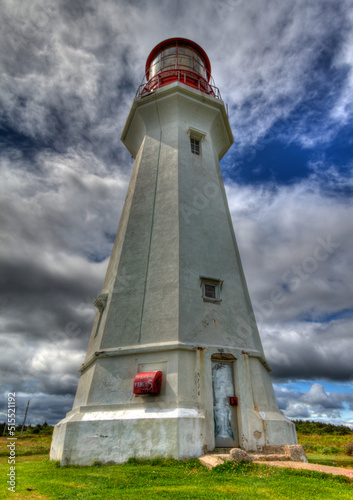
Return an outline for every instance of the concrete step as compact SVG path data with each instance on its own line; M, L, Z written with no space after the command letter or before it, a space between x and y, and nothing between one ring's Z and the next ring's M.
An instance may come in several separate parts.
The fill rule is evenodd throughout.
M212 452L208 453L214 456L216 456L224 460L230 460L231 458L230 453L232 449L233 448L215 448Z
M239 448L217 448L210 453L198 458L206 467L211 468L224 463L227 460L233 460L239 462L244 461L248 462L259 461L292 461L308 463L303 447L299 445L284 445L282 446L265 446L261 448L261 453L257 452L247 452Z

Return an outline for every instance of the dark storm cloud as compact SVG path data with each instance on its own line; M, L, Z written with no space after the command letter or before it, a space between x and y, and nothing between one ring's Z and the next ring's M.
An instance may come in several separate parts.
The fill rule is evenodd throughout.
M273 371L272 374L275 379L300 379L304 380L321 379L340 381L353 380L353 370L351 356L352 332L352 314L350 319L344 319L323 323L297 323L290 325L282 324L279 330L275 328L264 332L263 339L268 361Z
M51 395L39 393L31 397L28 414L26 421L26 425L35 425L38 423L44 423L44 421L52 425L61 419L62 415L71 410L72 406L72 397L63 395ZM17 423L22 424L24 417L28 396L24 395L20 395L16 394L16 407Z
M62 416L71 410L72 406L72 396L60 395L51 396L46 394L40 394L31 400L30 406L29 417L27 424L35 424L39 422L42 423L46 420L50 424L54 424L60 420ZM22 398L24 403L25 398ZM22 413L23 411L23 404L22 406Z
M1 337L3 349L6 349L7 357L2 359L1 368L1 374L3 378L2 390L4 395L8 392L17 392L21 394L68 394L73 395L77 386L78 374L77 370L83 360L81 351L74 349L73 343L65 342L60 336L60 343L51 342L50 338L40 341L37 338L34 342L29 339L26 343L26 348L22 350L19 349L22 336L14 334L10 337Z

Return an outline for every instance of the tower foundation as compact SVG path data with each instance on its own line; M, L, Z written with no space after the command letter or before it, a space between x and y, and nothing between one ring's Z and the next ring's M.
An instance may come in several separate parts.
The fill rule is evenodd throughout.
M125 380L126 394L119 393L119 400L126 399L127 404L108 404L109 398L97 398L96 404L86 404L77 397L72 411L55 426L50 458L54 460L60 460L61 464L72 464L89 465L96 461L122 463L133 457L138 458L171 457L178 459L198 457L216 448L212 369L212 365L231 364L235 384L232 392L238 396L238 405L235 409L236 418L232 425L234 437L231 447L237 446L247 451L256 452L269 445L297 444L295 425L279 411L266 365L258 353L247 353L232 349L183 345L173 345L168 349L146 354L143 346L133 354L104 357L107 353L97 353L97 361L85 370L86 379L93 377L92 371L102 372L96 386L122 387ZM162 369L164 379L168 380L159 396L133 397L131 389L133 378L125 379L125 367L134 363L133 373L146 368ZM227 447L227 433L225 429L225 447ZM78 387L85 395L85 387ZM174 397L176 392L179 396L176 402ZM217 446L224 446L221 441ZM111 386L106 382L111 380Z

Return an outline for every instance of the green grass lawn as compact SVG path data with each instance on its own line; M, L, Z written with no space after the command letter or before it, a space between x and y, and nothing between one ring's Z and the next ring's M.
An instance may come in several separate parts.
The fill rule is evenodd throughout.
M196 460L179 461L158 459L138 462L134 461L122 465L79 467L61 467L42 456L19 457L16 466L17 481L16 493L7 492L6 488L1 489L0 499L56 499L60 500L101 498L105 500L114 499L213 499L235 498L248 500L261 498L274 500L279 499L324 500L349 499L353 498L353 480L338 476L327 475L314 472L274 468L253 464L238 464L230 462L209 471ZM8 465L3 459L0 468L2 477L6 476Z
M320 435L310 435L298 433L298 441L303 447L306 453L309 462L318 464L349 468L353 468L353 456L347 456L345 450L345 445L353 441L353 434L339 435L326 434Z
M342 455L335 454L330 455L314 453L306 453L309 463L339 467L353 469L353 457L350 457Z
M34 455L49 454L52 437L52 434L46 435L31 435L17 436L16 443L16 456L25 456ZM7 438L5 437L0 437L0 457L8 457Z
M0 438L0 469L2 478L0 499L60 499L58 500L101 498L105 500L114 499L216 499L233 498L250 500L260 497L266 499L292 499L309 500L349 499L353 498L353 479L307 471L285 469L253 464L238 464L230 462L209 471L196 460L179 461L158 459L139 462L132 460L122 465L79 467L61 467L47 459L51 441L50 429L38 434L26 433L22 437L18 436L16 444L16 493L7 491L6 475L9 471L7 442L6 438ZM351 468L353 469L353 457L344 455L344 445L353 441L353 434L344 436L330 435L310 435L298 434L299 441L306 449L309 462Z
M353 433L344 435L339 435L325 434L321 435L313 434L308 435L308 434L297 433L299 443L303 446L305 450L311 453L318 450L325 451L329 454L333 451L337 453L344 452L344 445L348 444L348 443L353 441Z

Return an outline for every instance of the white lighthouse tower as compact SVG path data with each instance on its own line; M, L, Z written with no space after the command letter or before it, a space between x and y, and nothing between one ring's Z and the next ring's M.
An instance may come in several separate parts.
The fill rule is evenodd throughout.
M72 411L55 426L50 458L65 464L89 464L95 461L122 463L131 457L171 456L177 458L197 457L216 447L239 447L245 450L258 450L265 445L297 444L294 424L285 417L278 407L251 305L225 193L219 161L233 143L227 112L218 90L212 83L210 62L203 49L191 40L173 38L156 45L146 61L146 82L138 89L121 137L135 162L116 238L101 295L96 299L97 312Z

